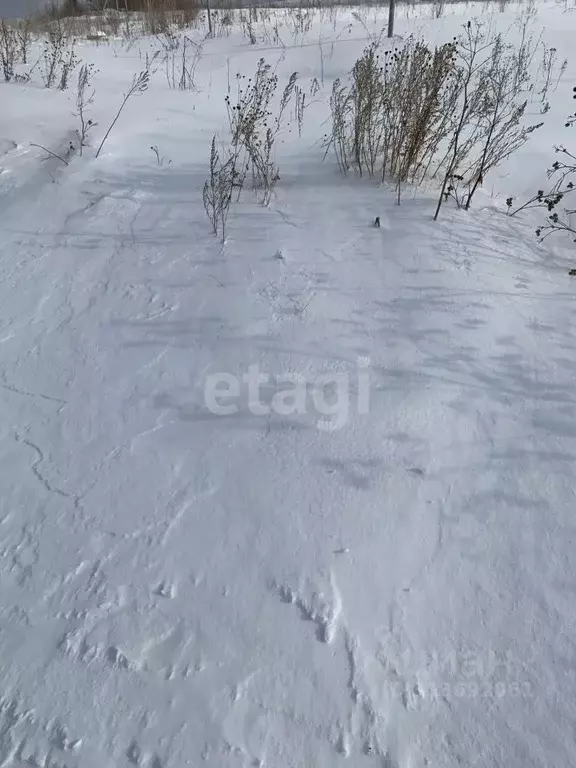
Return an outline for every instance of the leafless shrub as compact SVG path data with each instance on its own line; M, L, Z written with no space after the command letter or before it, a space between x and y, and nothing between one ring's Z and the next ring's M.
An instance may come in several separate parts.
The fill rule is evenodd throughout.
M77 60L74 49L72 46L65 53L61 61L60 76L58 84L58 89L62 91L66 90L68 87L70 76L77 64Z
M212 224L214 234L220 234L223 243L226 236L226 225L233 195L236 191L238 200L247 179L251 178L252 186L258 193L262 204L266 206L270 203L274 189L279 179L278 167L275 161L275 141L282 128L284 117L296 92L296 111L303 119L304 94L296 90L297 73L293 73L281 95L275 118L270 107L277 88L278 78L264 59L260 59L254 78L250 78L244 87L244 78L238 74L236 100L232 100L229 94L225 97L228 112L230 131L230 144L224 151L223 158L218 149L215 135L212 140L210 158L210 175L203 188L203 200L206 213Z
M16 33L12 26L11 27L5 19L0 19L0 61L5 82L10 82L14 76L14 67L17 59L18 49L18 42Z
M526 0L520 7L520 12L516 21L516 25L520 32L520 42L517 48L516 87L520 87L521 81L525 81L529 71L531 70L542 36L542 31L536 41L530 32L536 15L536 10L533 0Z
M534 58L534 49L525 42L519 49L504 44L500 34L493 38L488 38L481 25L468 23L457 45L457 77L462 85L444 169L441 190L434 218L438 216L442 203L456 192L454 180L469 188L462 205L468 210L475 193L489 171L498 165L529 140L530 136L541 124L526 126L523 119L528 101L526 95L534 88L529 64Z
M262 37L262 41L268 45L279 45L280 43L279 24L277 15L271 16L270 9L265 8L259 10L261 11L260 20L260 26Z
M159 41L162 47L166 53L176 51L180 46L180 40L179 36L171 27L168 23L162 27L161 31L155 34L156 39Z
M19 22L16 28L17 40L18 38L19 57L23 64L27 64L32 40L32 19L29 17Z
M368 25L367 20L367 8L361 8L351 13L354 20L360 24L370 44L375 44L379 46L385 31L384 29L377 30L373 27ZM348 29L347 27L337 36L340 37L344 31L351 31L351 24Z
M576 155L561 145L554 147L556 153L561 156L561 160L556 160L548 170L547 177L554 182L549 190L540 189L529 199L513 210L513 197L508 198L507 202L509 214L513 216L522 211L533 208L541 208L546 210L548 214L545 224L541 225L536 231L537 237L542 241L552 234L563 232L571 235L576 243L576 207L566 206L567 199L574 201L574 195L576 191ZM576 124L576 112L567 117L565 125L568 129ZM576 99L576 87L573 87L573 98ZM576 270L571 270L570 275L576 275Z
M244 10L240 12L240 24L243 34L249 41L251 45L255 45L257 41L253 20L252 15L252 7L250 6L247 14Z
M442 17L445 9L445 0L433 0L431 6L432 18L438 19Z
M458 176L458 166L468 155L470 149L477 141L479 130L477 121L481 113L484 95L480 88L475 87L475 75L489 59L488 49L492 46L484 41L480 25L468 23L465 29L465 35L459 42L457 50L458 64L455 70L458 97L457 110L453 115L448 148L438 167L443 169L443 175L440 194L434 218L436 220L443 202L447 200L454 188L453 182ZM472 130L467 129L472 126Z
M195 90L195 81L196 69L202 56L203 46L197 43L186 36L184 36L180 50L166 53L165 60L165 68L167 81L170 88L184 90Z
M576 208L566 207L566 198L576 192L576 156L561 145L554 150L564 156L564 160L554 162L548 173L548 179L555 178L555 182L549 191L539 190L537 194L513 211L511 210L512 204L512 197L507 200L510 215L514 215L523 210L531 208L545 208L549 214L545 223L536 230L537 237L542 241L552 234L560 232L565 232L576 237L576 222L574 218L576 214ZM556 210L562 203L563 207L561 213Z
M235 20L235 12L233 8L228 8L218 16L216 20L217 23L216 36L225 36L229 37L234 28Z
M299 136L302 137L302 132L306 102L306 93L297 84L294 89L295 103L294 111L295 113L295 117L298 127Z
M57 22L48 32L42 56L42 78L46 88L51 88L57 83L60 90L65 90L68 85L69 77L77 63L75 52L75 40L70 38L61 22Z
M159 56L161 52L157 51L151 55L147 50L144 54L143 58L140 52L140 60L144 62L144 69L149 71L150 75L156 72L157 68L155 67L155 63Z
M220 234L222 242L225 242L227 220L232 200L232 196L237 176L236 162L238 157L233 153L229 153L227 158L222 162L219 154L216 142L216 136L213 136L211 146L209 170L210 172L209 179L205 182L203 190L203 202L206 213L212 225L214 234Z
M95 73L94 65L90 64L82 64L78 75L77 86L76 105L77 109L76 116L78 117L80 125L76 132L78 138L80 149L80 155L84 154L82 149L86 146L89 133L97 125L88 117L89 109L94 103L95 92L92 86L92 79Z
M146 69L140 72L138 75L134 75L131 85L123 97L123 100L111 124L105 134L96 153L96 158L98 158L106 141L121 115L121 114L130 98L136 94L145 92L148 88L151 74L151 68L157 56L153 56Z
M536 77L540 79L542 88L537 93L540 98L542 114L548 112L550 107L548 100L548 95L550 91L556 91L568 65L568 60L564 59L560 64L558 61L558 53L556 48L549 47L543 42L543 53Z
M235 104L227 94L225 99L228 111L232 150L238 159L237 167L241 169L242 185L247 174L251 173L254 188L262 191L261 202L266 205L270 202L273 189L278 179L278 169L273 160L275 140L282 126L283 117L294 92L298 74L293 73L281 97L277 115L269 124L271 116L270 105L277 88L278 78L264 59L260 59L255 76L248 81L247 87L243 88L243 77L237 76L237 96Z
M341 172L346 175L353 165L351 149L352 145L350 133L350 128L352 109L349 87L342 84L338 77L333 84L330 100L330 105L332 120L331 134L324 136L324 144L326 148L325 157L331 148L333 149Z
M64 156L60 155L45 147L36 143L30 143L30 146L41 149L42 151L46 153L47 157L42 159L48 159L49 157L53 157L61 162L68 167L70 158L74 153L75 149L72 143L70 142Z
M325 83L324 70L324 54L321 37L318 42L320 61L320 81L323 87Z
M42 56L39 56L35 63L27 71L14 74L14 81L18 83L25 84L30 82L34 73L38 68L40 64Z
M290 7L286 9L286 20L288 28L289 28L294 39L305 36L311 29L314 17L313 9L301 7L291 8Z
M131 36L131 29L133 16L130 14L120 14L116 9L104 7L99 17L90 17L88 24L88 28L84 30L86 37L94 42L98 42L109 37L115 38L126 37L125 32L125 26L129 31L128 36ZM80 37L80 31L75 26L75 33Z
M270 203L274 189L279 179L279 170L274 161L274 148L275 134L272 128L268 127L263 138L259 138L250 146L250 156L253 188L256 190L261 190L261 203L266 206Z
M542 123L526 126L523 121L528 100L522 98L521 93L529 85L529 75L519 82L521 91L516 90L515 83L519 81L514 69L518 62L517 54L509 47L504 47L500 38L497 38L486 75L486 98L481 116L482 139L479 143L479 153L464 171L470 182L470 190L466 198L465 209L469 208L474 194L488 172L497 166L529 140L531 133L541 127Z

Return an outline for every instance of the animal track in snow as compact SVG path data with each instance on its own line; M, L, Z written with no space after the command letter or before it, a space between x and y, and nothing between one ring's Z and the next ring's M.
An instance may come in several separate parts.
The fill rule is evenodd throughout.
M411 676L407 677L380 646L375 652L363 648L358 638L354 636L348 627L344 626L340 635L348 671L347 687L350 695L352 706L348 722L339 724L339 738L335 744L336 751L345 756L360 755L372 757L380 768L397 768L404 763L396 752L396 737L398 728L412 731L417 728L418 716L424 694L418 681Z
M95 612L87 617L76 627L65 634L60 643L60 648L74 659L85 664L97 664L111 670L148 675L152 674L163 680L171 680L177 677L186 678L204 670L201 656L194 646L194 633L182 622L174 624L157 612L151 614L141 621L132 623L123 610L103 614Z
M126 751L126 756L130 765L140 768L163 768L163 764L162 762L156 753L148 753L144 752L136 741L132 741Z
M298 608L303 619L314 622L317 626L316 635L319 641L329 644L333 642L337 633L339 620L342 612L342 605L341 596L335 581L334 573L331 573L330 581L332 592L332 598L328 599L321 591L312 591L310 597L305 597L301 590L294 589L288 585L281 585L277 587L279 595L284 602L294 605Z
M17 698L0 697L0 766L29 766L33 768L80 768L82 739L72 737L65 726L57 720L43 720L37 716L33 709L26 709Z
M175 597L176 593L176 584L172 584L166 580L162 580L153 590L153 594L166 598L171 599Z

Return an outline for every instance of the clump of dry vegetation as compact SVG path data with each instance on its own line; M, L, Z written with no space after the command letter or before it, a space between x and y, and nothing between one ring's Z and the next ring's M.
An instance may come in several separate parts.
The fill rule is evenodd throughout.
M445 201L451 198L460 206L468 208L487 173L523 145L540 124L527 125L524 120L529 94L535 89L530 66L537 44L526 38L519 50L505 43L501 35L491 36L480 22L467 22L461 35L435 49L411 36L402 47L384 51L379 41L373 42L356 63L347 82L334 81L331 99L332 130L325 138L326 153L332 148L342 172L390 180L396 185L398 204L401 199L402 184L418 185L435 178L441 187L435 217Z
M301 92L297 87L297 73L293 72L279 98L275 98L278 85L278 77L264 59L260 59L254 77L247 79L239 73L236 78L237 86L235 96L226 95L225 100L229 117L230 138L222 153L218 150L217 139L213 136L210 159L210 176L204 186L204 207L216 233L225 238L226 221L233 196L238 200L248 181L263 206L270 203L276 185L280 179L275 153L277 140L290 113L296 121L301 132L304 110L304 103ZM291 112L289 106L295 100L295 108Z

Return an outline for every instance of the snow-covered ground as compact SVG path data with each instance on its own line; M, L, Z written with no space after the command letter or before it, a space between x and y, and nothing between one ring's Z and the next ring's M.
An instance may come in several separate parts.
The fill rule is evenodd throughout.
M333 79L345 76L385 14L371 9L363 20L339 10L335 26L326 13L302 39L251 46L238 30L205 42L195 92L170 89L161 65L146 92L131 99L98 160L92 147L65 164L29 144L64 153L77 126L73 92L46 91L38 83L0 85L0 459L0 766L58 768L257 768L452 768L459 766L562 768L576 762L576 393L576 312L568 239L536 243L537 216L511 219L504 214L506 196L532 194L552 159L552 145L568 138L563 126L576 76L576 10L542 3L532 24L570 62L540 133L489 180L469 213L447 206L433 223L434 192L407 195L399 208L389 187L341 176L321 145ZM211 136L225 133L228 73L251 76L261 55L275 67L282 87L294 70L307 90L312 78L325 77L306 114L301 138L294 122L279 153L280 181L268 209L245 195L232 211L225 245L213 237L201 203ZM133 76L160 42L147 38L136 42L79 43L80 58L96 65L93 146L98 144ZM433 19L430 10L399 12L398 35L416 31L434 41L448 40L474 14L513 36L519 7L458 6ZM285 399L290 377L303 397L297 413ZM214 380L229 416L210 409ZM249 392L257 373L263 377L258 410ZM339 403L325 395L326 376L335 379Z

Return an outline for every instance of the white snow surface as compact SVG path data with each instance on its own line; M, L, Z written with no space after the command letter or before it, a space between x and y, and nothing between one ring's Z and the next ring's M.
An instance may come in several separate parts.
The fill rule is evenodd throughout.
M65 152L75 128L74 92L46 92L39 83L0 85L0 374L1 414L0 597L0 766L59 768L249 768L450 768L462 766L559 768L576 764L576 499L576 308L567 239L539 246L533 233L538 217L507 218L504 197L534 192L561 141L575 76L576 11L542 3L533 24L571 63L532 142L493 175L469 213L447 206L433 223L434 192L407 194L400 208L388 186L341 176L320 145L332 81L346 74L366 43L366 30L345 10L335 26L318 16L306 40L251 46L238 31L205 42L196 92L170 90L161 66L146 93L132 98L98 160L94 151L143 57L159 47L158 40L80 44L80 56L97 65L93 144L66 165L28 144ZM319 35L325 44L324 83L306 114L302 138L293 124L278 155L281 178L269 208L260 207L248 191L233 208L225 245L213 237L201 204L211 136L226 131L227 70L251 76L260 55L277 67L281 88L295 69L305 87L320 74ZM245 375L253 364L269 377L261 399L270 404L287 375L300 374L308 384L306 413L285 416L252 414L243 384L236 414L218 417L206 407L204 388L209 374ZM474 14L507 31L520 9L461 5L432 20L430 11L399 13L398 35L416 31L433 40L447 40ZM349 414L340 430L322 430L311 397L321 374L350 374ZM358 413L358 362L369 363L369 413ZM383 23L384 11L370 11L365 24ZM156 145L165 161L159 166L150 146Z

